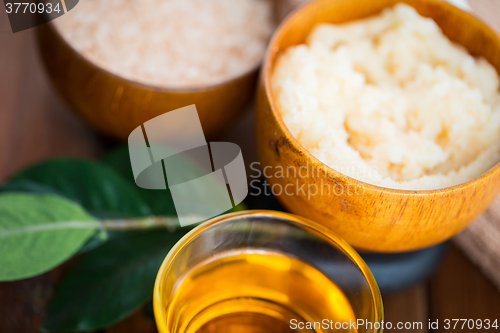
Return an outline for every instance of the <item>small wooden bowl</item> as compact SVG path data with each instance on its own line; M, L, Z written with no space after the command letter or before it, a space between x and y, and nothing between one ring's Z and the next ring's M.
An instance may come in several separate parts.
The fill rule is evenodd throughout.
M288 130L279 113L272 92L270 79L277 56L288 47L302 43L315 25L321 22L340 23L367 17L378 13L384 8L402 1L412 6L422 15L434 19L449 39L462 45L473 55L485 57L500 74L500 38L490 27L472 15L446 2L438 0L317 0L299 9L285 20L274 35L265 57L257 91L256 120L257 148L263 169L269 166L267 174L271 185L288 190L277 197L289 210L324 225L358 249L383 252L409 251L425 247L444 241L459 232L485 210L500 190L500 163L478 178L460 185L437 190L415 191L390 189L372 185L354 179L332 169L308 152ZM307 177L294 176L293 172L282 174L272 172L289 166L308 168L309 172ZM329 195L307 193L308 186L327 187L338 190Z
M50 22L38 28L38 41L42 60L54 85L68 105L85 119L88 123L101 132L116 139L126 140L131 131L143 123L163 113L195 103L206 136L213 135L230 123L249 103L254 95L259 64L247 72L222 83L190 88L168 88L152 86L128 80L97 66L84 58L64 40L53 24Z

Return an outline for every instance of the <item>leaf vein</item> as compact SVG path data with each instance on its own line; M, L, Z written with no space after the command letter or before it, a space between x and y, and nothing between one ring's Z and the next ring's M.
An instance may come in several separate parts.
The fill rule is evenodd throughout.
M52 230L67 229L86 229L101 228L101 221L89 221L66 221L54 223L50 223L41 225L30 225L22 227L12 229L2 230L0 232L0 237L4 237L13 235L18 234L22 234L34 232L40 232Z

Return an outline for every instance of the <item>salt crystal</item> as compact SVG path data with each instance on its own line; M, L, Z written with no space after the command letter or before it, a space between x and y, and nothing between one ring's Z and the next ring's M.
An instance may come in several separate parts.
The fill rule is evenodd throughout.
M86 0L80 2L76 8L54 21L55 26L65 40L88 60L98 66L124 78L145 84L166 87L189 87L216 84L243 74L256 67L261 59L274 26L271 0Z

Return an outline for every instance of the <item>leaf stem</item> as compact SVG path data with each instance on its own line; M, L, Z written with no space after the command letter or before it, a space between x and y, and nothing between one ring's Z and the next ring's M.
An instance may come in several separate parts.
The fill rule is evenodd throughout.
M177 217L169 216L151 216L143 218L121 219L109 219L101 220L100 224L103 230L115 230L113 231L128 230L146 229L157 228L166 228L170 231L176 230L180 225L179 221ZM204 219L197 215L190 215L184 218L185 221L194 223L198 222Z
M141 230L156 228L165 228L172 232L181 227L177 217L169 216L150 216L143 218L117 219L91 220L83 221L76 220L72 221L62 221L36 225L31 225L21 226L9 229L5 228L0 224L0 238L16 234L20 234L32 232L41 232L62 229L100 229L106 231L114 231ZM185 225L195 224L204 219L200 216L192 214L184 217Z

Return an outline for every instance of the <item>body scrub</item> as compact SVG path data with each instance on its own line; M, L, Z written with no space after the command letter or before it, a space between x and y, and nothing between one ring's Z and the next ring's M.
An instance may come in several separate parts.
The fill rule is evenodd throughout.
M389 188L419 190L442 188L459 184L474 179L488 170L500 160L500 105L499 78L494 68L485 59L472 57L465 49L447 39L433 20L422 17L409 5L399 4L377 16L345 24L320 24L311 32L305 45L289 47L278 59L272 77L273 94L285 124L302 145L323 162L339 172L368 183Z
M55 27L67 42L88 60L98 66L124 78L146 84L167 87L186 87L215 84L246 73L256 67L260 61L273 28L272 2L268 0L107 0L86 0L80 2L77 8L54 21Z

